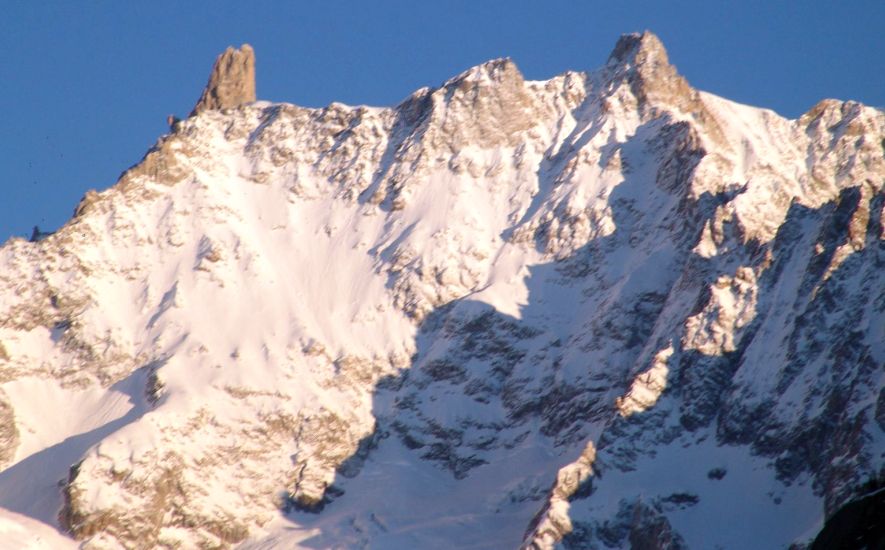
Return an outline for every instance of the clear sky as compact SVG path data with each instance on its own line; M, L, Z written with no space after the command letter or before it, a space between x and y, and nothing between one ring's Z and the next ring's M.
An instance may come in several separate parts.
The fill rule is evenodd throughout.
M469 67L495 57L511 56L528 79L545 79L567 70L593 70L603 64L620 34L650 29L662 39L674 64L693 86L740 102L770 108L794 119L823 98L854 99L873 106L885 107L885 0L799 1L605 1L413 1L153 2L36 2L11 0L4 2L0 19L0 100L0 243L12 235L29 235L34 225L53 230L65 222L86 190L109 188L124 169L137 162L166 128L166 114L187 115L200 94L216 56L228 45L252 44L256 52L258 98L320 107L334 101L352 104L393 105L421 86L434 86Z

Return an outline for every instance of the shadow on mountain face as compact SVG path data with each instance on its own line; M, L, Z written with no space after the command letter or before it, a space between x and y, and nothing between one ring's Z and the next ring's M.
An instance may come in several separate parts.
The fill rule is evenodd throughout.
M123 427L138 420L149 408L146 398L145 391L150 373L150 367L144 367L135 371L128 377L112 385L109 389L127 396L131 407L126 414L91 430L68 438L36 453L0 472L0 506L51 525L57 525L59 513L63 504L61 488L68 479L69 470L81 461L89 449Z
M777 475L788 484L802 470L813 474L818 492L824 492L850 472L826 462L848 450L867 468L862 451L865 409L849 419L847 411L834 409L848 394L859 395L862 382L875 386L869 342L856 354L843 345L823 347L864 330L850 327L864 307L839 308L847 292L853 300L874 299L879 310L885 309L881 277L851 288L851 281L860 267L883 264L880 238L869 233L866 248L849 256L828 278L823 277L859 201L858 189L845 189L839 199L816 210L794 204L772 243L748 242L706 260L691 251L716 209L747 188L689 199L687 191L694 170L703 154L688 125L657 120L646 124L621 147L625 163L624 179L608 198L616 229L611 235L593 240L561 260L529 267L528 300L513 317L479 300L463 298L436 309L422 321L411 367L376 384L373 407L377 427L340 467L323 500L306 510L293 500L287 509L298 524L321 532L301 544L320 549L340 540L379 541L388 546L459 540L467 547L490 540L517 547L526 526L544 503L559 468L573 460L588 440L597 441L599 472L643 451L629 448L631 435L663 426L668 415L678 414L678 432L662 430L656 443L665 443L682 433L713 427L721 444L751 445L755 455L787 457L776 462ZM761 269L756 315L737 335L734 350L711 356L683 346L685 319L701 312L711 299L710 289L723 274L732 278L740 265ZM668 404L621 418L613 402L668 344L674 348L665 394ZM810 390L830 411L791 426L780 425L770 411L811 364L822 389ZM753 402L754 381L741 378L741 369L758 366L771 346L788 346L771 401ZM877 230L883 201L881 194L871 205L867 233ZM575 502L593 494L593 476L572 495ZM745 242L738 222L726 226L735 242ZM646 523L654 528L664 516L650 511ZM541 250L548 236L542 227L535 235ZM828 316L833 310L841 311L834 325ZM774 334L781 324L789 327L785 334ZM771 433L782 433L785 439L771 440ZM802 273L798 288L790 285Z
M590 438L597 437L612 415L614 399L624 393L633 377L671 339L671 326L688 314L714 273L690 252L706 220L727 197L705 195L699 202L684 199L687 183L703 152L697 148L688 125L657 120L643 127L621 147L630 169L608 199L617 229L612 234L587 243L563 260L529 267L528 300L513 317L479 300L461 299L434 310L422 321L411 368L378 382L373 403L376 430L362 440L356 453L342 464L323 501L306 510L296 502L288 503L299 524L322 531L303 545L322 548L343 537L339 522L366 523L352 528L351 537L370 531L391 544L405 543L416 531L437 531L468 545L467 526L489 535L483 522L499 526L490 540L512 539L513 546L518 545L522 532L543 501L556 474ZM397 517L409 517L409 524L393 525ZM664 151L658 164L649 149ZM416 488L432 479L438 488ZM447 525L445 513L462 518ZM542 228L537 239L549 238ZM677 283L687 287L674 293ZM467 503L461 511L449 509Z
M760 402L747 380L735 385L717 418L717 434L726 443L751 445L756 454L773 458L778 478L789 485L804 471L812 474L815 493L823 496L827 517L852 494L852 487L881 464L881 457L871 456L871 435L866 430L874 413L881 430L885 424L874 411L885 405L879 392L885 360L881 347L882 328L885 324L885 280L881 275L885 262L885 246L880 235L885 194L880 193L864 205L859 187L844 189L837 200L816 209L793 205L773 244L774 264L760 281L762 309L754 321L755 327L743 345L742 363L764 356L765 346L770 346L779 324L790 328L778 338L782 366L770 383L772 393L779 401ZM799 420L786 421L776 408L799 390L804 401L793 406ZM862 249L852 251L834 270L830 267L839 247L848 244L849 239L865 243ZM868 207L866 227L851 227L857 220L857 212Z
M850 253L836 269L828 271L839 246L846 244L853 215L863 205L858 187L843 190L838 199L814 210L794 203L774 240L763 248L771 251L771 262L757 282L760 290L756 314L731 352L709 356L694 350L677 349L678 360L665 394L668 402L625 419L614 414L598 441L600 468L631 469L638 455L647 454L647 447L668 443L686 432L712 427L719 444L749 446L752 454L770 460L778 483L788 486L809 474L814 492L823 498L822 517L833 518L817 540L832 540L833 532L865 529L869 509L857 506L836 519L838 507L861 492L859 482L880 472L880 450L870 446L872 421L885 430L885 390L881 390L883 357L876 357L874 336L869 339L869 327L885 326L885 282L879 274L885 265L885 251L880 232L885 195L881 193L870 202L864 249ZM581 483L570 499L573 511L585 517L573 521L574 530L563 539L564 548L584 548L588 539L604 541L611 546L669 539L675 548L683 544L664 514L667 497L624 495L617 516L589 518L580 502L592 496L598 479L594 476ZM709 479L722 479L726 470L709 469ZM798 393L805 399L791 408L789 395ZM765 359L773 356L779 359L767 369ZM699 463L694 466L702 471L712 466ZM761 367L763 380L753 376ZM805 531L797 525L796 537Z

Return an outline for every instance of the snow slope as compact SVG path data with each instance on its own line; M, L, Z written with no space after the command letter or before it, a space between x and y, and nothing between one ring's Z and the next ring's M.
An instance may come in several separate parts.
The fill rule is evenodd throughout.
M323 110L260 102L199 114L181 122L108 191L87 194L70 223L38 243L12 239L0 251L0 522L17 548L64 531L86 548L221 547L468 547L743 547L751 524L758 549L807 543L832 513L885 465L885 286L881 275L885 116L873 108L827 100L796 121L693 90L676 72L656 36L623 36L602 69L525 82L512 60L493 60L431 89L418 90L394 109L331 105Z

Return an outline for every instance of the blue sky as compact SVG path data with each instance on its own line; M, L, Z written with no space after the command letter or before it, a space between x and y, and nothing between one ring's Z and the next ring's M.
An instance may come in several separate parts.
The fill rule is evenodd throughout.
M5 1L0 24L0 121L0 243L12 235L28 235L34 225L53 230L65 222L87 189L106 189L166 131L166 114L186 115L198 97L215 58L227 45L253 44L257 58L258 98L320 107L334 101L352 104L393 105L420 86L433 86L471 66L495 57L510 56L529 79L544 79L567 70L592 70L602 65L621 33L650 29L661 37L673 62L693 86L744 103L770 108L794 118L826 96L885 107L885 1L860 1L624 2L530 1L412 1L234 2L29 2Z

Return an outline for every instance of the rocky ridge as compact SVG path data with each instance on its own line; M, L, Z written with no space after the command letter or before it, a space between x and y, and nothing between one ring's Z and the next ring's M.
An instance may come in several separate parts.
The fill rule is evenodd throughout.
M881 278L885 115L853 102L824 101L795 122L692 89L671 64L658 38L648 33L623 36L602 69L527 82L510 59L493 60L386 109L333 104L323 110L255 101L252 48L223 53L195 110L106 192L87 194L69 225L36 243L12 239L0 251L0 417L7 467L0 474L0 506L62 527L88 548L218 547L436 546L448 541L530 547L735 547L734 533L706 529L727 511L738 523L766 525L768 546L801 545L867 480L881 474L885 444L885 289ZM81 421L43 428L26 401L36 391L79 406ZM43 496L24 503L9 496L13 485ZM737 491L748 493L744 508L724 497ZM55 477L41 486L33 471Z

